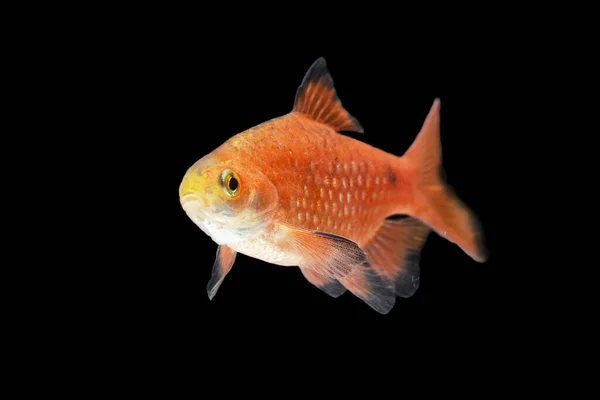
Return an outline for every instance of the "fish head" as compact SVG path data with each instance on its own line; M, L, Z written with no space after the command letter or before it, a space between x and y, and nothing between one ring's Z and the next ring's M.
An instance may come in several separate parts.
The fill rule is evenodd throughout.
M233 160L223 154L212 153L198 160L185 174L179 188L180 202L188 217L218 244L223 245L232 244L238 241L245 240L258 233L273 219L278 206L278 194L274 185L260 170L255 164L241 160Z

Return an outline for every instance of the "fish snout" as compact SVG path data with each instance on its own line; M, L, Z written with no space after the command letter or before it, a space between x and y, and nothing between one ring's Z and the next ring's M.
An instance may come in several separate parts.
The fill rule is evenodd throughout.
M205 194L211 195L214 186L215 176L214 166L215 162L214 158L209 155L203 157L195 163L186 171L179 188L179 192L180 198L190 195L196 195L203 198Z
M180 185L179 189L179 193L180 201L183 202L194 197L196 201L202 199L201 193L203 193L206 185L205 180L201 174L194 170L189 170L184 176Z
M201 204L205 208L209 208L217 200L218 196L216 190L216 183L218 179L213 169L206 165L208 160L201 160L188 170L184 176L179 187L179 195L181 203L193 202Z

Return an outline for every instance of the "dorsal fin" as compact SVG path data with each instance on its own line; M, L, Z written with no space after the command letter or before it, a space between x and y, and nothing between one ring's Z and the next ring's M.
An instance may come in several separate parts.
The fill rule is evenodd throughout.
M320 57L310 67L297 91L293 111L303 114L316 121L320 122L329 126L336 131L351 131L363 133L363 128L357 120L346 111L336 93L332 77L328 71L324 57Z

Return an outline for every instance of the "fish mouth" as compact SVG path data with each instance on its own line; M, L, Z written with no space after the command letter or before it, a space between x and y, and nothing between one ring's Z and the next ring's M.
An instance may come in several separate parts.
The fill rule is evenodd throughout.
M207 216L205 210L207 208L205 203L200 197L195 194L186 194L180 198L180 202L183 208L187 214L197 216L195 215L201 216L204 218Z
M186 205L197 203L207 208L208 205L205 199L199 194L204 192L203 191L205 187L205 183L200 175L198 175L195 171L189 170L184 176L179 188L179 194L180 202L185 210Z
M195 195L192 194L181 197L181 203L182 207L186 215L199 227L205 232L205 225L210 224L213 219L210 217L203 206L203 203L199 197Z
M183 206L184 205L188 203L202 203L202 200L200 196L199 196L195 193L184 193L180 195L180 202Z
M226 207L218 209L208 204L205 199L202 198L196 194L185 194L181 199L181 205L188 216L195 221L200 222L210 222L224 225L228 223L231 215L231 210Z
M187 171L182 180L179 187L179 196L182 201L186 197L195 195L199 198L198 194L203 192L206 186L206 183L201 174L198 174L197 171L191 169Z

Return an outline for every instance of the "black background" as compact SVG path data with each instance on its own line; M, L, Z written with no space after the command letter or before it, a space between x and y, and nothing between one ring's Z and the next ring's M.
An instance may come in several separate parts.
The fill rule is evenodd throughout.
M80 374L100 380L90 388L107 388L115 380L136 384L135 373L147 381L135 388L153 388L164 381L170 392L177 387L165 378L170 370L183 383L194 382L194 392L274 388L285 395L304 386L314 395L317 381L334 389L358 387L361 378L372 390L382 386L396 393L419 386L397 370L406 366L429 378L430 387L445 389L431 374L458 372L460 389L481 389L472 372L501 379L482 389L494 392L517 380L513 367L522 367L528 380L538 370L523 362L539 348L546 359L556 357L555 343L574 343L558 337L546 346L549 335L573 327L555 313L566 308L567 292L582 281L569 264L559 264L561 271L551 274L539 257L558 254L539 235L545 229L562 240L565 230L543 228L564 208L544 208L569 179L545 167L563 168L562 154L547 164L538 157L548 151L549 134L560 130L541 128L542 122L557 123L564 110L551 115L542 100L557 104L561 96L559 80L577 75L550 69L566 60L555 47L572 43L562 35L569 28L536 8L534 13L503 9L438 10L430 3L420 14L381 5L374 16L348 3L327 17L321 4L294 4L290 11L270 6L266 13L251 16L232 2L224 14L202 5L195 11L147 5L62 14L65 22L41 15L50 26L32 34L32 46L18 46L34 60L20 60L28 77L15 83L33 82L34 90L20 90L46 113L30 111L23 121L36 120L43 125L37 134L66 153L60 155L24 129L19 134L61 165L41 164L35 156L22 157L36 168L29 178L49 177L51 188L34 199L35 222L25 227L37 232L39 223L51 229L43 238L47 248L28 245L18 256L29 263L31 254L43 257L43 261L19 270L28 275L23 290L10 301L33 305L19 315L28 344L16 347L22 362L38 366L20 351L37 348L51 370L78 381L56 366L67 361ZM187 168L233 135L291 110L296 90L308 68L319 57L325 57L343 106L365 127L365 135L343 133L400 156L414 140L434 99L440 97L443 162L449 184L481 220L490 257L485 264L476 263L455 245L431 233L422 251L420 289L409 299L398 298L390 314L380 315L349 292L335 300L308 283L297 269L275 266L240 255L212 302L205 291L218 246L192 223L179 205L178 188ZM53 216L75 215L82 228L46 222L48 192L67 208L63 213L51 208ZM267 365L289 376L292 383L281 390L261 365L267 352L280 357ZM536 331L543 313L552 315L550 329ZM249 385L238 382L255 371L261 375ZM14 195L19 199L30 187L28 179ZM561 281L551 286L542 281L550 275ZM552 29L539 29L533 24L544 20ZM463 358L469 352L488 365ZM288 375L289 367L298 365L302 373ZM58 267L45 260L59 253ZM85 368L89 363L102 370L98 375ZM569 143L577 131L563 130ZM226 385L215 384L215 378L227 379ZM553 185L539 184L548 175ZM341 15L349 9L359 15ZM58 233L67 229L68 239Z
M172 252L170 257L147 271L166 277L164 290L181 297L178 307L197 317L236 320L245 318L302 320L311 323L324 319L363 320L386 324L407 323L406 319L453 314L458 317L479 318L503 312L503 299L506 294L497 226L496 161L494 144L497 139L493 114L487 110L494 106L485 100L495 96L493 85L481 74L482 66L467 55L453 54L452 59L423 59L374 54L361 56L324 51L291 51L287 54L263 54L254 57L234 54L207 56L206 63L176 57L164 70L156 70L160 96L151 93L161 104L151 133L144 133L144 142L151 141L156 153L148 153L144 170L154 176L150 194L165 201L154 213L159 214L154 227L165 240L160 246ZM187 168L231 136L266 120L290 112L296 90L309 66L318 56L325 56L343 105L365 126L365 134L344 133L400 156L415 138L435 97L441 98L443 160L448 182L481 219L490 255L489 261L481 265L473 261L457 247L433 234L422 251L422 286L412 299L399 299L390 315L380 316L349 293L338 299L330 298L304 280L298 269L275 266L240 255L213 301L209 302L205 289L215 256L216 245L187 218L178 201L178 186ZM164 299L174 305L174 299Z
M125 216L114 228L114 260L97 273L110 282L98 305L110 320L110 326L138 337L195 345L195 350L210 351L212 345L197 337L230 338L246 347L257 338L278 340L301 331L302 340L335 344L337 335L350 338L367 331L370 340L398 340L403 335L431 335L433 342L450 340L454 333L487 338L483 332L514 332L529 307L522 295L523 282L514 275L520 266L504 252L512 245L506 233L513 225L507 217L510 193L506 182L507 114L514 113L516 96L511 90L514 66L501 42L489 42L485 49L475 41L450 41L421 37L414 40L391 36L382 41L361 41L342 48L330 42L312 45L239 39L218 44L169 25L173 30L125 38L102 65L110 73L98 79L103 91L116 91L103 110L118 122L108 127L106 139L115 150L105 158L122 157L128 167L118 167L119 183L112 183L111 197ZM414 140L436 96L441 99L441 136L446 180L481 220L490 257L485 264L476 263L455 245L431 233L421 254L421 282L419 290L409 299L398 298L390 314L380 315L349 292L335 300L308 283L297 268L278 267L240 254L212 302L205 292L218 246L187 218L179 203L178 188L184 173L194 162L237 133L292 110L296 90L310 65L319 57L324 57L344 107L364 125L365 134L343 133L400 156Z

